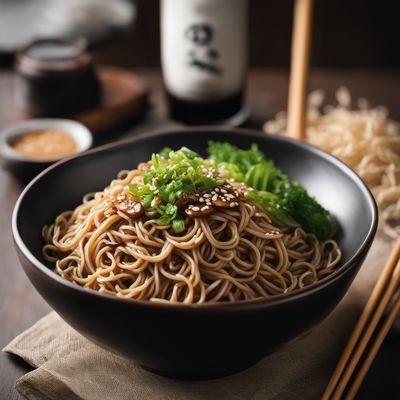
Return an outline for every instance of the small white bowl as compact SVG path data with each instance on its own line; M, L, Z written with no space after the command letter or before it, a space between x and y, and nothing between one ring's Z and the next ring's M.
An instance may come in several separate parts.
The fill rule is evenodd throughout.
M0 133L0 156L3 167L18 177L24 180L30 179L42 170L53 163L65 157L59 157L44 159L43 160L27 156L17 151L13 147L13 143L20 137L30 132L47 129L56 129L68 133L76 143L77 147L77 151L69 156L72 156L87 150L92 146L93 138L91 132L82 124L73 120L63 119L32 119L18 122L8 126Z

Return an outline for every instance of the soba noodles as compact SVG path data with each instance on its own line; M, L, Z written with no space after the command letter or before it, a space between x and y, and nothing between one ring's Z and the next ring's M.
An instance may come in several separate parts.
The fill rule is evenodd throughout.
M161 197L161 188L153 177L149 184L144 185L145 176L156 169L154 161L140 165L138 169L123 172L102 191L84 196L83 203L73 210L61 213L51 225L43 228L44 245L43 252L45 259L54 265L55 273L77 284L106 294L155 302L182 303L186 304L225 301L231 302L266 297L289 292L311 285L334 271L341 257L340 251L335 241L331 239L319 241L313 233L308 233L298 224L292 227L278 226L259 203L248 198L247 193L256 191L244 182L237 183L227 179L221 167L210 161L206 168L201 165L204 178L214 182L214 186L204 190L195 185L196 191L177 191L177 197L170 202L174 205L169 207ZM150 204L143 195L144 188L153 190ZM164 168L169 168L173 162L164 160ZM185 160L180 160L187 170L191 168L191 161L185 166Z

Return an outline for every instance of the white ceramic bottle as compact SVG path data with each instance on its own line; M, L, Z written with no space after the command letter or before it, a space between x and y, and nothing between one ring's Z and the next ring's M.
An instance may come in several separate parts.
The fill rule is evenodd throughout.
M243 104L247 63L247 0L161 0L161 51L164 82L169 102L171 117L192 124L222 123L236 125L243 121L245 114Z

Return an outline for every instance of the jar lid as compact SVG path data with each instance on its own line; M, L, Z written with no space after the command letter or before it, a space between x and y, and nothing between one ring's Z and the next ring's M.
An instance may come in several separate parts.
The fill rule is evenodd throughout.
M60 38L47 38L35 40L18 52L16 59L16 67L19 72L30 74L55 73L66 73L76 71L91 65L92 60L90 54L86 51L87 47L87 41L83 38L70 39Z

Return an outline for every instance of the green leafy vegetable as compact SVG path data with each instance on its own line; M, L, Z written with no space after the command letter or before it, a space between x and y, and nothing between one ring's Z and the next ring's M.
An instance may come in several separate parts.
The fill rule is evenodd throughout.
M308 195L304 188L297 184L292 184L286 191L279 202L281 209L293 217L303 228L307 232L315 234L319 240L326 240L332 237L335 233L337 229L337 224L329 212L322 207L315 199Z
M241 149L226 142L221 142L209 141L207 151L209 155L209 159L219 162L224 162L233 164L237 167L240 172L244 173L252 166L266 161L264 154L259 150L256 144L251 145L250 149L246 150Z
M280 199L278 196L272 193L264 191L249 191L246 196L246 197L255 202L259 203L264 209L273 222L279 226L283 227L287 227L294 228L299 226L299 223L294 219L286 212L281 208L279 203Z
M261 204L274 223L280 226L293 227L301 225L306 232L316 236L320 240L325 240L333 236L337 229L337 224L331 215L312 197L308 195L307 191L298 184L290 182L289 178L278 168L274 164L272 160L268 160L254 143L247 151L227 143L210 141L208 146L209 158L216 167L220 171L230 179L244 183L257 190L247 193L248 198Z
M309 196L306 190L297 183L290 182L289 178L276 166L272 160L268 160L254 143L247 151L225 142L218 142L210 141L208 147L209 158L204 159L190 149L183 147L175 152L166 146L159 154L153 154L151 160L151 168L145 171L142 176L143 184L130 184L129 189L132 194L139 198L148 218L156 218L157 223L161 225L170 225L175 233L179 233L185 230L185 222L183 217L175 204L182 195L191 195L197 192L208 192L228 179L244 183L255 189L246 193L247 198L258 203L262 206L273 222L279 226L293 228L300 226L308 233L311 241L316 237L320 240L325 240L333 236L337 229L337 224L333 218L313 197ZM210 172L210 168L215 169L221 178Z
M218 142L210 141L208 147L209 159L216 164L218 169L226 174L230 178L239 182L243 182L256 189L279 194L283 191L285 187L289 182L288 177L280 170L275 166L273 161L266 159L264 155L258 148L257 144L252 144L249 150L244 150L225 142Z
M279 226L294 228L300 226L308 233L314 235L320 240L326 240L332 237L335 233L337 229L337 224L329 212L322 207L316 200L307 194L306 190L296 183L288 187L282 197L269 192L263 191L251 191L246 194L248 198L258 203L262 206L273 222Z

